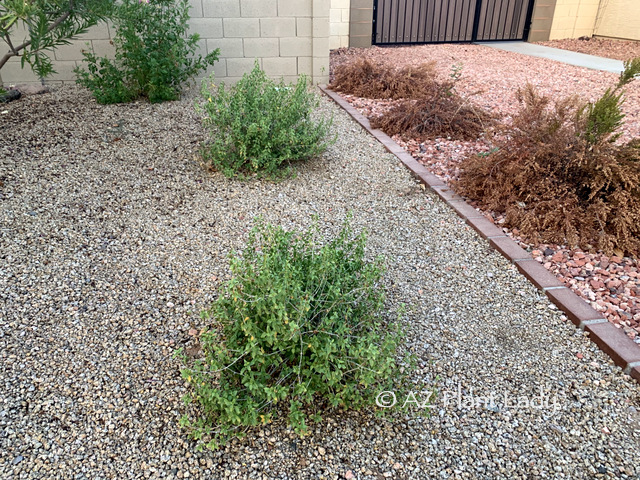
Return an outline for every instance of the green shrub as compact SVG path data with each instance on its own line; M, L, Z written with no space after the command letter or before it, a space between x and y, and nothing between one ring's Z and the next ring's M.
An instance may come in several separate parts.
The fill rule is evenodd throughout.
M223 85L203 85L202 91L205 101L199 108L205 114L204 125L210 128L212 140L204 145L203 156L213 169L219 170L229 177L259 174L272 177L289 173L290 169L282 169L283 165L288 165L292 162L307 160L323 153L331 142L325 139L331 122L323 119L317 121L312 118L312 113L319 103L316 95L309 91L306 76L301 76L295 85L286 85L284 81L276 82L268 78L256 62L254 69L243 77L236 85L228 89Z
M398 381L396 349L401 339L398 322L387 322L383 316L384 291L380 281L383 270L380 258L370 263L364 259L365 234L353 235L347 220L339 234L323 246L316 246L317 225L300 234L259 222L253 229L244 252L231 258L233 277L223 288L217 301L202 317L212 319L215 324L201 335L203 358L190 363L181 373L194 391L184 400L196 402L200 413L195 420L187 416L182 421L193 437L209 448L217 448L233 435L241 435L250 427L270 423L282 408L288 409L288 423L301 435L307 431L307 419L321 420L316 414L308 415L310 407L345 407L356 408L371 404L377 391L388 389L394 380Z
M115 60L100 58L89 52L83 53L89 71L76 67L77 82L91 90L98 102L103 104L129 102L141 96L147 97L152 103L179 99L182 85L218 59L218 50L204 57L196 54L199 35L187 35L189 0L124 0L116 6L113 20L116 30L114 42L116 50Z

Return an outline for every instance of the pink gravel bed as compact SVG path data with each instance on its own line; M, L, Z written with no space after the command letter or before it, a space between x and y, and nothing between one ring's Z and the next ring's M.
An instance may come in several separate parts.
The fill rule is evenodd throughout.
M517 88L529 82L554 99L576 94L585 99L594 100L618 80L615 74L566 65L554 61L472 45L422 45L424 46L338 50L332 56L332 70L339 64L353 60L356 55L363 55L372 59L392 62L397 66L434 61L439 75L443 78L450 74L453 65L462 65L462 75L456 86L457 91L463 96L507 121L517 109L515 94ZM621 256L606 256L601 252L591 253L560 245L534 245L521 238L517 229L503 230L530 252L533 257L615 325L640 344L640 265L638 260ZM491 150L490 140L482 137L474 141L454 141L443 137L424 142L394 136L393 139L444 181L450 182L458 177L460 161L466 156ZM626 115L621 142L640 136L640 80L627 86L623 108ZM349 95L342 96L367 117L383 114L395 102L360 98ZM505 220L493 212L482 212L499 227Z
M624 61L634 58L640 57L640 42L629 40L620 40L592 37L582 37L577 39L563 39L540 42L534 42L540 45L592 55Z

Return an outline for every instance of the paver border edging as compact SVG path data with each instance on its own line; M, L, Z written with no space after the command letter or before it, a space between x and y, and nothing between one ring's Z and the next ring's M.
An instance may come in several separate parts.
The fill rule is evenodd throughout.
M468 203L440 179L429 171L386 134L382 131L371 127L369 120L338 94L323 85L319 85L320 90L336 103L373 136L391 153L395 155L423 184L434 192L496 250L517 267L518 271L540 290L579 328L589 334L589 338L627 374L640 383L640 348L620 330L606 320L603 316L565 286L502 231Z

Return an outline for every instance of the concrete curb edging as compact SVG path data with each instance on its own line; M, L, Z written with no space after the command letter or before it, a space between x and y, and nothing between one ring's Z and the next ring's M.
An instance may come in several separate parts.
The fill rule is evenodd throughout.
M388 151L396 156L423 184L434 192L470 226L496 250L517 267L518 271L540 290L581 330L586 331L592 341L631 377L640 383L640 347L636 344L619 329L605 319L603 315L595 310L563 284L525 251L478 211L470 205L439 178L431 173L400 146L381 130L371 128L369 120L339 95L323 85L319 85L320 90L343 109L366 130L378 140Z

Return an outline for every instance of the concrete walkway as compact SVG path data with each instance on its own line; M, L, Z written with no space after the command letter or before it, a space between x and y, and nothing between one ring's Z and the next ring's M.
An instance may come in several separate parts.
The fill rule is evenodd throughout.
M476 42L477 45L481 45L502 50L520 53L532 56L546 58L572 65L584 67L596 70L601 70L616 73L621 73L624 67L622 61L580 53L519 41L512 42Z

